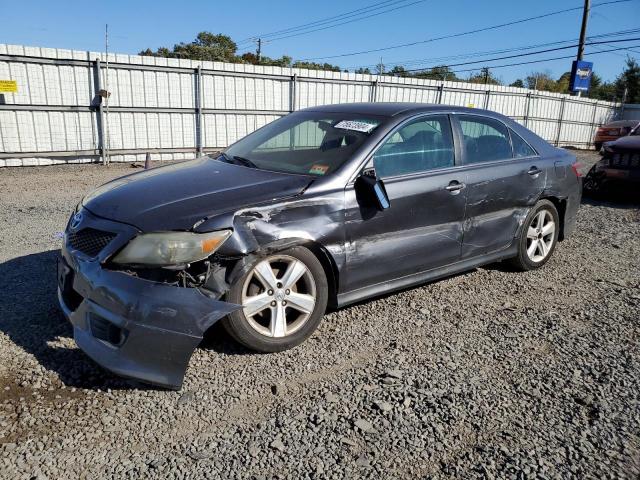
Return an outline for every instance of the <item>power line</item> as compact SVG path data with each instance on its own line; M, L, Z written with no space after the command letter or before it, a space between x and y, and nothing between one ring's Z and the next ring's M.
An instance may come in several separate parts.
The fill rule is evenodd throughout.
M620 49L622 50L634 53L640 55L640 51L633 50L629 48L623 48L625 49ZM612 45L609 43L605 43L605 45ZM623 54L622 56L624 56Z
M405 3L411 0L386 0L386 1L375 3L369 6L353 10L342 14L329 17L305 24L280 30L278 31L253 36L243 40L239 44L245 43L253 40L257 37L274 41L314 32L358 21L407 7L428 0L415 0L410 3ZM371 14L371 12L383 9L388 9L383 11ZM343 20L351 18L351 20L345 21Z
M447 67L452 67L476 64L485 64L488 62L528 56L557 51L564 50L577 47L580 44L574 44L568 46L552 48L530 52L499 57L477 60L469 62L465 62L454 64L448 64ZM587 42L583 45L595 45L611 43L616 43L634 41L640 40L640 36L635 38L615 40L592 42ZM432 66L413 69L405 70L405 72L411 72L431 69L437 66L446 66L444 65L436 65Z
M410 3L409 3L368 15L337 23L322 27L304 31L299 33L294 33L287 35L279 36L275 38L271 37L268 41L273 42L275 41L307 34L319 31L328 29L362 20L387 13L404 8L420 3L427 1L428 0L416 0ZM629 0L623 0L626 1L631 1Z
M366 7L362 7L354 10L333 16L328 17L304 24L268 33L261 34L248 37L238 43L242 43L253 40L258 37L266 38L275 35L289 32L311 26L315 26L318 24L327 23L336 19L340 19L351 16L354 14L359 14L358 12L374 10L380 8L379 5L392 3L396 3L397 0L386 0L369 5ZM403 2L407 0L399 0Z
M535 60L524 62L506 64L490 66L488 68L493 70L493 69L524 65L558 60L565 59L574 58L574 55L567 55L569 56L564 56L542 59ZM589 55L594 55L604 53L609 53L617 51L624 50L624 48L614 48L616 49L603 50L594 52L590 52ZM479 70L478 68L472 68L466 69L452 71L447 73L458 73L471 72ZM640 47L640 45L634 45L629 48L636 48Z
M386 62L389 65L399 65L404 66L413 65L417 65L428 62L441 62L446 63L447 60L456 60L483 55L495 55L517 51L525 51L531 49L563 44L571 42L577 42L579 39L573 38L559 41L537 44L515 47L507 49L484 51L479 51L447 56L416 59L390 61ZM623 35L634 34L640 32L640 28L636 28L594 35L587 37L587 41L612 37L617 37ZM345 68L351 69L355 69L367 67L374 67L378 64L369 64L365 65L350 66Z
M548 17L583 9L584 7L580 6L547 13L522 19L463 32L435 37L429 39L390 46L335 55L318 57L312 57L303 59L303 61L322 60L326 59L339 58L383 51L429 43L445 39L449 39L502 28ZM592 6L592 8L611 4L624 3L633 0L608 0L610 1L601 2Z

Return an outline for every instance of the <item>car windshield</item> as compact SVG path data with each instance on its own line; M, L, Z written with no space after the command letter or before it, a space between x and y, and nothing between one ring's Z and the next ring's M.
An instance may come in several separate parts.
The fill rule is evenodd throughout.
M318 112L296 112L271 123L242 139L228 148L218 159L250 167L281 172L321 176L330 174L342 166L386 118L380 116Z

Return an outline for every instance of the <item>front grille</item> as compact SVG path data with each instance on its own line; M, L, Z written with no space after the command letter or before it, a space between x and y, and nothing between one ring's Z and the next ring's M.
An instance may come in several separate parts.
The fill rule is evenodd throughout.
M636 153L613 153L609 158L609 163L610 167L627 169L632 168L638 168L640 165L640 154Z
M68 235L68 240L69 244L72 248L81 252L91 257L94 257L100 253L116 236L116 234L90 228L86 228L76 232L70 232Z

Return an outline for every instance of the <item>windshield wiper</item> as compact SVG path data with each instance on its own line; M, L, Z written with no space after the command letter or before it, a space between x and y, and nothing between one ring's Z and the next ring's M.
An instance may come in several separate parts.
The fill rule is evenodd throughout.
M258 168L258 167L255 163L248 159L243 157L237 156L233 156L233 159L240 164L251 168Z
M227 153L222 152L220 155L225 162L233 164L237 164L252 168L258 168L258 166L250 160L243 157L237 156L230 157Z

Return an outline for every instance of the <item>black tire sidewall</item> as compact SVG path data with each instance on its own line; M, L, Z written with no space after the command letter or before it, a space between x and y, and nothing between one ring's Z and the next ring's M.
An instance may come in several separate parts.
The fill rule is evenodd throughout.
M272 256L285 255L293 257L303 262L309 270L315 282L316 292L316 302L314 310L307 322L297 331L291 335L281 338L272 338L264 336L252 328L241 309L231 313L222 322L228 333L238 342L248 348L260 352L276 352L290 349L304 342L318 328L326 309L329 289L324 269L317 257L308 249L301 246L297 246L262 257L256 259L242 276L233 283L227 295L229 303L242 304L242 290L245 280L251 273L256 264Z
M558 238L560 227L559 215L555 206L550 200L539 200L529 213L526 218L520 233L520 237L518 241L518 255L516 259L518 266L525 270L531 270L539 268L546 264L552 256L558 243ZM533 262L529 257L527 253L527 231L532 221L539 212L543 209L549 211L552 216L556 226L554 233L554 240L549 254L540 262Z

